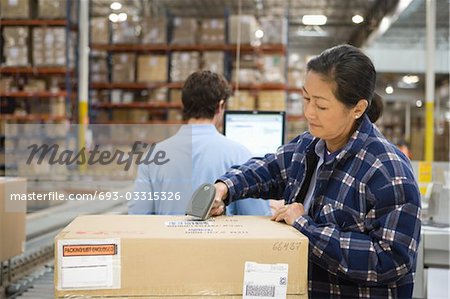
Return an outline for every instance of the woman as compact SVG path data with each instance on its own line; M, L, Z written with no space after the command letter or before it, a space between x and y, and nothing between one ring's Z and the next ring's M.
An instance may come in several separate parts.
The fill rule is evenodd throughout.
M262 159L253 159L229 171L216 182L216 196L211 215L222 214L225 204L244 197L255 197L285 199L287 204L279 209L271 219L278 221L284 221L309 238L309 298L333 297L340 298L362 297L367 298L405 298L412 297L413 282L420 231L420 196L409 160L396 146L387 141L374 124L382 112L382 102L375 94L376 72L370 59L356 48L348 45L341 45L327 50L309 61L303 90L304 112L310 130L278 149L276 154L268 154Z

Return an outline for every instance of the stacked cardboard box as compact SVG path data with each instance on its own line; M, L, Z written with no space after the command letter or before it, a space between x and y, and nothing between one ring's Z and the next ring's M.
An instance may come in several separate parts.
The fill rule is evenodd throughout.
M30 9L29 4L29 0L1 0L0 3L0 17L3 18L28 18L29 16Z
M45 91L46 89L46 84L45 80L33 79L29 79L27 83L24 87L24 91L27 92L38 92Z
M157 89L150 90L147 100L149 102L157 101L158 102L168 102L168 89L166 88L155 88Z
M66 33L64 27L45 27L41 28L33 28L33 62L35 66L62 66L66 64Z
M118 122L144 122L148 121L148 117L149 115L148 110L142 109L114 109L113 112L113 121Z
M38 0L38 14L39 18L62 18L66 17L67 9L67 0Z
M183 120L183 117L182 110L174 109L170 109L168 113L168 119L169 123L171 121L179 122Z
M199 70L200 66L200 57L199 52L173 52L171 62L171 72L170 74L171 82L179 82L183 81L193 72Z
M261 82L261 73L258 69L249 68L251 69L241 68L238 73L235 68L232 71L232 82L237 82L238 78L241 84L248 84L257 83Z
M200 44L225 44L225 21L222 19L204 19L201 21Z
M135 67L136 55L134 54L120 53L122 54L112 54L112 82L118 82L129 83L135 81Z
M91 39L92 43L104 44L108 44L109 42L109 34L110 36L109 20L105 17L92 17L90 20L91 26L90 24Z
M218 217L202 222L190 220L183 216L115 215L79 216L55 238L55 298L80 297L88 297L129 298L134 297L183 298L204 298L206 294L213 294L215 298L242 298L243 294L259 289L272 290L275 298L307 298L308 294L308 239L292 227L285 224L274 222L267 217L248 216Z
M285 111L286 109L286 95L285 91L260 91L258 95L258 110L275 111Z
M65 116L66 114L66 103L64 97L56 97L50 99L50 115L55 116Z
M264 55L263 82L278 83L285 83L285 57L282 55Z
M12 91L11 90L11 88L13 80L11 77L3 77L5 78L0 78L0 93L4 93Z
M219 74L224 74L224 54L223 52L215 51L211 51L207 52L203 52L203 69L206 69Z
M25 241L26 233L25 229L26 221L26 201L16 200L11 200L11 196L22 196L27 194L27 183L25 178L0 177L0 261L4 261L23 253L25 248Z
M112 24L112 43L121 43L132 44L140 42L140 30L141 26L136 22L129 20Z
M108 82L108 67L106 58L101 57L91 58L90 69L90 80L93 82Z
M244 44L248 44L252 43L255 39L255 32L258 28L257 20L256 20L255 16L251 15L231 15L229 18L229 32L228 30L229 42L232 44L236 44L238 40L236 39L238 38L237 34L239 24L241 27L241 31L240 42Z
M307 123L304 121L288 121L287 124L287 140L289 141L293 139L304 132L307 131Z
M144 44L163 44L167 43L167 22L165 18L159 17L145 17L142 19L142 23L141 42Z
M177 89L171 89L170 92L170 102L182 105L182 91Z
M267 16L259 18L261 26L262 31L263 30L264 34L262 40L262 44L287 44L287 19L284 17Z
M198 38L198 26L196 18L182 18L176 17L173 21L173 35L171 43L174 44L191 44L189 45L197 44Z
M5 59L6 57L5 64L7 66L25 66L29 64L28 57L28 43L29 29L26 27L15 26L11 27L7 27L3 28L3 38L4 44L3 48Z
M137 62L137 82L167 82L168 74L167 70L168 68L168 61L166 55L139 55Z
M228 99L227 104L227 110L254 110L256 106L255 105L256 101L254 95L248 91L240 91L235 93L233 96Z
M288 86L293 87L301 88L303 86L304 82L304 71L296 70L289 70L288 73Z

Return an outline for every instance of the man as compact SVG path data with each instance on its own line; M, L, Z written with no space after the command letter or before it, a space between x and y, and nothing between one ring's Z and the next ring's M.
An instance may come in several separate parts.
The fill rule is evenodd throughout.
M163 150L170 161L163 165L158 166L141 164L138 169L138 174L135 184L135 193L139 196L128 202L129 214L162 214L183 215L194 191L197 187L206 182L214 183L216 179L233 165L241 164L247 161L251 156L250 152L242 145L228 139L217 131L217 127L222 123L226 100L231 96L231 90L229 84L222 76L208 71L196 71L187 78L182 91L183 113L184 118L188 122L174 136L158 144L158 150ZM237 202L227 207L227 215L271 215L269 202L259 199L247 199ZM165 198L160 198L163 193Z

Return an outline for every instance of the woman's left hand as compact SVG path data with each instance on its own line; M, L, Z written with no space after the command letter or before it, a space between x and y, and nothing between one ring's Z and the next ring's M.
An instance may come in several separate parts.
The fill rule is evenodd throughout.
M293 204L286 205L281 207L276 210L274 214L271 218L271 220L279 222L282 221L290 225L293 225L296 219L302 215L304 214L304 208L302 204L298 203L291 203Z

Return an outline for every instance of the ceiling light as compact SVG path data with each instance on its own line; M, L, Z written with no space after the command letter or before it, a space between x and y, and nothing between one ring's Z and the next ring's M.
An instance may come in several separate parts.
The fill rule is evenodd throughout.
M119 18L119 16L117 14L113 13L112 12L109 16L109 20L114 23L118 22Z
M127 20L127 14L125 13L120 13L118 16L118 20L119 22L123 22Z
M416 106L419 108L422 107L423 103L421 100L417 100L416 102Z
M386 94L392 94L394 91L393 87L390 85L388 85L385 90Z
M302 28L299 28L296 34L298 35L296 36L311 37L324 37L328 36L328 32L324 31L321 27L316 25L317 26L306 26Z
M259 29L255 31L255 37L259 39L261 39L264 35L264 31L260 29Z
M418 83L420 79L419 76L415 75L406 75L402 77L402 81L407 84L414 84Z
M110 8L113 10L120 10L122 8L122 4L118 2L113 2L112 4L111 2Z
M327 17L324 15L304 15L302 18L302 23L305 25L322 25L326 24L327 20Z
M362 23L364 20L364 18L360 15L357 14L353 16L352 19L353 23L358 24Z

